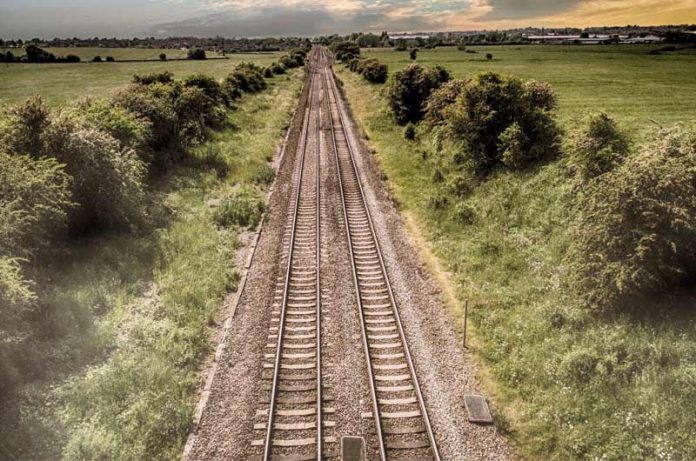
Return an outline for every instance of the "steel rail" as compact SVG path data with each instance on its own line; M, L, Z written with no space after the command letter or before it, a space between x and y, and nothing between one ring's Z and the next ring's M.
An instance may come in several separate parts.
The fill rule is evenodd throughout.
M374 417L379 447L380 457L382 461L386 461L386 449L382 432L380 413L377 396L373 369L371 363L369 347L361 297L359 291L359 284L354 259L351 257L351 265L354 284L357 292L356 295L361 326L363 349L365 354L369 379L369 383L373 406ZM340 164L338 156L338 148L334 128L334 121L333 112L329 109L329 115L331 123L331 130L332 140L338 172L338 179L343 213L350 255L354 254L348 219L343 186L343 182L340 173ZM322 78L322 86L328 87L328 75L326 79ZM330 106L330 99L327 99ZM327 72L322 72L326 76Z
M289 246L288 259L279 321L275 360L270 402L269 407L263 458L266 461L270 461L272 446L273 425L278 387L284 330L290 280L294 250L296 228L304 170L304 164L306 155L312 104L314 99L314 91L316 72L311 68L312 73L309 88L309 92L306 113L304 119L304 128L302 136L302 154L300 160L298 186L295 194L293 216ZM321 429L321 413L317 411L317 427ZM321 375L317 374L317 380L321 381ZM318 410L321 410L321 401L319 401ZM320 460L321 452L317 452ZM316 295L320 299L320 292ZM322 383L318 382L319 389Z
M334 96L340 124L347 146L351 162L352 169L357 182L363 207L369 224L369 228L378 256L381 269L384 277L400 337L404 349L407 362L427 434L432 448L434 460L440 461L439 452L418 380L412 358L405 335L382 253L376 234L357 167L354 151L346 126L341 105L341 100L335 85L333 71L330 67L324 74L327 78L321 80L331 86L331 91ZM354 258L351 258L353 272L361 318L363 337L363 346L365 350L369 370L371 391L381 455L383 460L387 460L384 444L378 403L365 327L357 275ZM345 202L343 184L340 173L341 169L338 155L338 151L333 133L334 126L332 122L332 137L334 141L334 146L345 221L351 255L354 255L352 247L351 238ZM333 121L333 113L331 115Z

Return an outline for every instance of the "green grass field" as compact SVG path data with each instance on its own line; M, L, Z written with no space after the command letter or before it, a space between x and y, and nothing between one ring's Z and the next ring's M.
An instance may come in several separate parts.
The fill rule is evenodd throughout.
M96 63L86 62L70 64L0 64L0 106L19 102L34 94L40 94L50 105L57 106L87 96L97 97L106 95L111 90L129 82L133 74L170 70L177 77L182 77L188 74L200 72L220 78L226 76L237 63L244 61L252 61L260 65L267 65L276 60L283 53L237 54L230 54L226 60L151 62L118 62L119 59L157 59L160 53L166 53L169 58L185 57L186 52L179 50L136 49L80 48L47 48L46 50L57 55L76 54L86 61L99 54L102 58L113 56L117 62L111 63ZM16 54L20 54L17 50L11 50Z
M357 120L367 135L402 212L414 220L446 270L445 276L460 299L452 308L453 321L461 326L464 298L471 301L470 351L486 366L482 378L498 412L496 426L510 433L526 460L679 460L696 458L694 399L696 395L696 319L694 291L667 293L632 313L601 316L582 308L563 282L569 268L564 260L572 238L569 229L577 189L569 177L565 158L526 172L498 171L463 197L454 194L442 179L443 155L424 128L419 126L416 141L407 141L387 108L384 86L370 84L338 63L337 70ZM666 124L696 119L696 56L648 56L643 47L573 47L479 48L475 57L456 50L420 51L418 62L443 65L460 77L491 69L551 82L559 95L565 129L583 110L605 108L638 140L651 124L650 119ZM376 51L364 53L387 61L392 71L409 62L406 52ZM460 204L473 211L473 217L463 221L457 211ZM488 50L500 60L480 61Z
M579 114L589 110L605 110L635 132L655 123L670 124L681 120L696 120L696 49L650 56L649 51L660 46L558 46L548 45L543 46L477 46L468 48L478 53L472 54L452 48L419 51L416 62L427 65L439 64L450 70L455 78L465 78L487 71L492 71L549 82L559 95L559 118L568 127ZM363 56L377 58L387 63L391 73L411 62L407 51L399 52L388 49L362 49ZM488 61L485 53L491 53L495 59Z

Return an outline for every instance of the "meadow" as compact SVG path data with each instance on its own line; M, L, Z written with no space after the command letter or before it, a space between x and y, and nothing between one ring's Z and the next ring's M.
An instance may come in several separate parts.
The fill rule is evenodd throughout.
M461 326L464 299L470 299L469 349L482 365L480 377L496 410L496 425L514 438L524 459L555 460L593 460L694 459L696 452L693 435L696 418L691 408L696 394L696 312L689 308L696 300L693 290L683 288L635 303L632 310L601 314L584 309L565 281L569 270L567 256L573 238L570 230L579 187L571 177L566 153L555 161L522 171L497 171L462 194L452 189L458 171L448 172L446 157L454 153L440 150L441 142L423 126L417 126L415 140L406 140L404 128L396 124L388 108L386 86L371 84L337 63L336 69L357 121L368 138L402 213L442 263L441 277L459 297L449 305L455 323ZM476 55L449 48L419 51L417 63L442 65L459 78L490 70L551 82L560 102L559 121L567 133L575 129L574 122L588 109L605 109L630 136L634 152L655 124L692 123L696 118L696 55L647 55L648 47L587 47L542 46L536 47L475 47ZM392 72L411 62L407 53L388 50L363 50L363 55L387 61ZM484 58L487 51L495 55L491 63Z
M235 54L228 54L227 59L174 61L158 61L159 53L166 53L168 58L186 58L186 52L181 50L158 49L88 48L46 48L46 51L59 55L76 54L85 62L77 63L43 64L42 65L18 63L0 65L0 105L17 103L34 94L40 94L46 102L53 106L64 104L86 96L101 97L111 90L128 82L133 74L167 71L171 72L177 77L199 72L221 78L228 74L233 66L246 60L265 66L277 60L283 53ZM102 57L113 56L116 62L93 63L88 61L97 55ZM151 59L151 62L118 62L122 59ZM17 55L22 54L17 50L11 50ZM214 53L207 53L211 57L216 57Z
M656 124L667 125L679 121L696 119L696 49L652 55L649 51L662 47L653 45L573 46L540 45L536 46L472 46L467 48L477 53L467 53L452 47L418 51L416 62L426 65L441 65L450 70L454 78L464 78L488 71L514 75L524 79L534 79L549 82L559 96L559 118L564 125L571 126L578 115L591 110L603 110L613 115L635 133ZM387 64L390 72L397 70L411 62L408 52L389 49L363 49L363 56L377 58ZM494 56L492 60L485 59L488 52Z

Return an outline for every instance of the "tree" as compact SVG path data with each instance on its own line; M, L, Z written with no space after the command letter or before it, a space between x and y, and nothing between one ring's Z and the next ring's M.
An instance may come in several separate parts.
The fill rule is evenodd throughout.
M425 68L417 64L409 64L403 69L394 73L388 93L390 107L398 123L403 125L409 122L417 122L422 119L427 101L432 92L450 79L449 73L442 67Z
M354 57L360 56L360 48L355 42L345 41L343 42L336 42L331 45L331 49L335 56L337 60L343 61L347 61Z
M198 48L194 48L196 49L189 49L187 54L187 58L193 60L203 60L207 59L206 53L204 49Z
M162 61L166 61L167 59L167 55L165 53L161 53L160 55L159 53L159 60Z
M417 56L418 49L416 48L414 48L409 51L409 56L411 60L416 60Z
M493 55L491 53L487 53L486 55L486 59L488 60L492 60L493 59Z

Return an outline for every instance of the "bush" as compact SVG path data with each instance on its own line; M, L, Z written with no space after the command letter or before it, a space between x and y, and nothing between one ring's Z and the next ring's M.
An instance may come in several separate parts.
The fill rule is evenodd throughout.
M271 166L267 164L263 164L254 174L253 180L256 184L263 185L267 185L272 183L275 177L276 172Z
M362 61L362 62L359 68L359 73L368 81L372 83L385 83L387 79L388 72L387 65L375 59L369 59Z
M109 101L101 99L97 100L91 99L86 99L75 106L71 113L73 117L80 118L90 125L111 135L124 146L140 150L146 145L148 139L151 135L151 127L149 122L138 117L124 108L111 105ZM143 160L150 160L145 158Z
M134 74L132 79L133 83L145 85L149 85L155 83L161 83L168 84L174 82L173 74L167 70L163 72L155 72L147 74Z
M411 60L415 60L417 59L417 55L418 49L416 48L414 48L409 51L409 57Z
M347 61L351 59L360 55L360 48L356 43L348 41L342 42L334 42L330 47L336 59L340 61Z
M493 55L491 53L487 53L486 55L486 59L488 60L492 60L493 59Z
M167 59L167 55L165 53L161 53L160 55L159 53L159 60L162 61L166 61Z
M266 88L267 84L263 76L263 69L255 64L242 62L235 69L228 77L232 81L236 82L236 85L241 91L253 93L261 91Z
M282 64L275 62L271 64L271 68L273 73L278 75L279 74L285 74L286 72L286 67Z
M43 142L41 135L50 123L50 110L39 96L31 96L25 103L10 107L0 121L0 140L6 149L11 153L23 153L36 157L40 156L43 148Z
M240 82L239 82L238 78L230 74L223 81L221 88L222 93L226 104L229 106L238 99L242 96L242 91L239 86Z
M64 59L66 63L77 63L81 62L81 58L79 56L72 54L67 54Z
M417 64L409 64L403 70L395 72L392 78L388 93L390 107L398 123L403 125L409 122L415 123L422 119L427 101L432 92L450 79L449 73L445 69L438 66L431 68L425 68Z
M206 53L203 49L197 48L193 49L189 49L187 53L187 58L191 60L203 60L207 59Z
M70 224L73 231L82 232L93 228L127 226L139 224L144 216L144 179L145 167L132 149L121 147L118 141L108 134L91 127L86 127L69 117L62 116L51 124L46 133L46 153L65 165L65 171L73 177L72 186L73 198L79 205L70 215Z
M220 102L223 100L222 95L222 91L220 83L214 78L205 74L197 73L199 74L194 74L187 77L183 80L183 85L186 87L195 87L201 89L205 95L213 101Z
M113 107L125 109L139 119L145 121L151 129L147 142L153 149L157 150L173 146L177 140L178 126L177 114L174 110L173 103L167 98L154 96L148 88L141 85L131 85L116 92L110 102Z
M224 111L221 112L215 109L216 105L214 101L205 95L203 90L197 87L186 87L182 92L175 102L175 110L179 123L179 133L180 143L184 146L196 145L206 139L206 126L216 127L221 126L224 122L226 118Z
M98 56L93 57L92 62L102 62L102 60L101 56L97 55Z
M67 213L74 205L71 199L71 178L64 172L64 167L53 158L31 158L25 155L12 155L0 151L0 255L10 255L20 257L27 257L36 249L49 245L52 236L67 224Z
M578 215L572 227L573 240L567 258L571 273L570 279L578 294L588 307L598 309L624 306L639 296L668 291L684 280L696 276L696 145L696 130L678 127L657 131L637 154L626 159L625 163L588 183L586 190L578 199Z
M259 198L257 193L252 189L245 188L237 191L222 201L215 211L213 217L216 224L222 227L228 227L235 225L251 228L255 228L263 215L265 208L264 202Z
M441 123L453 139L463 141L465 147L458 156L460 163L465 163L475 174L486 174L499 165L514 169L523 168L543 160L555 158L559 152L560 132L552 116L547 98L539 98L537 94L529 92L529 88L534 88L513 77L503 77L494 73L486 73L458 88L452 87L449 94L438 94L437 99L430 108L427 118L435 123ZM455 101L448 105L443 104L451 95ZM458 90L462 94L454 96Z
M270 67L266 67L263 72L265 78L273 78L274 76L274 74L272 68L269 66Z
M111 56L107 56L106 58L106 62L115 62L115 59Z
M614 169L628 154L629 147L626 135L618 129L613 119L603 112L588 114L580 124L580 128L574 132L570 140L571 163L580 175L583 180L588 180Z
M469 80L454 79L447 82L437 89L433 91L427 102L425 110L425 122L431 127L444 123L444 110L449 106L455 103L458 98L463 92Z

